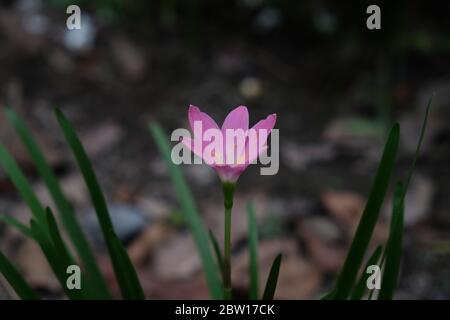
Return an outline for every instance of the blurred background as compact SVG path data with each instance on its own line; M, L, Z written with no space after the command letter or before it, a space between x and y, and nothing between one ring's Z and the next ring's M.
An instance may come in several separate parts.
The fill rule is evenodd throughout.
M252 124L271 113L278 113L277 127L280 131L280 170L276 176L260 176L258 166L253 166L242 175L237 188L233 218L233 280L236 297L246 297L248 259L245 202L255 201L260 235L261 283L265 281L273 258L280 250L284 255L276 297L282 299L316 298L331 287L344 259L363 208L388 130L394 121L400 121L402 131L396 179L404 176L412 158L427 103L432 93L436 93L421 157L406 202L406 226L400 283L396 297L402 299L450 299L450 170L450 130L447 124L450 119L450 3L413 0L394 1L194 0L189 1L171 0L136 1L120 0L77 1L53 0L8 0L0 4L0 109L10 105L23 116L38 138L98 255L102 268L117 292L104 244L82 179L52 113L53 106L60 106L80 134L107 197L116 229L132 257L148 298L158 299L179 298L195 299L209 297L196 250L179 209L165 166L147 129L149 121L158 121L168 133L177 128L188 127L187 108L189 104L197 105L220 123L232 108L241 104L248 106ZM9 227L0 225L0 248L23 272L27 280L47 298L60 298L63 292L36 244ZM182 167L206 225L222 240L223 216L221 188L216 174L203 164ZM0 116L0 138L22 166L45 204L51 203L31 161L2 112ZM30 214L6 175L0 169L0 212L28 221ZM375 232L372 247L386 240L389 227L389 197ZM66 7L71 4L80 5L81 13L81 30L68 30ZM368 30L366 9L372 3L381 7L381 30ZM16 297L1 277L0 298L9 299Z

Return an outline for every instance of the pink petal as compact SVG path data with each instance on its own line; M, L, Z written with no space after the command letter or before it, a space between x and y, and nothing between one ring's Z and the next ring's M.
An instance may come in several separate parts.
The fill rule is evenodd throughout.
M229 129L242 129L242 134L246 134L249 124L249 115L247 107L243 106L239 106L230 112L225 119L222 128L222 132L224 139L224 152L228 157L230 154L225 147L227 147L226 130ZM234 154L235 158L243 152L245 148L245 141L238 149L238 145L236 139L231 143L230 147L234 149Z
M246 106L239 106L230 112L227 116L222 126L222 132L223 130L224 134L226 129L243 129L244 131L248 130L249 124L249 114Z
M268 137L275 125L276 121L276 114L271 114L265 119L261 120L252 127L253 130L254 128L257 132L258 140L258 144L259 146L264 145ZM265 130L267 134L264 134L258 130ZM259 142L260 136L263 141Z
M194 122L197 121L201 121L202 123L202 135L207 130L212 128L216 129L220 129L219 128L216 122L207 114L203 112L201 112L199 108L195 106L191 105L190 104L188 112L188 116L190 124L192 131L194 131Z

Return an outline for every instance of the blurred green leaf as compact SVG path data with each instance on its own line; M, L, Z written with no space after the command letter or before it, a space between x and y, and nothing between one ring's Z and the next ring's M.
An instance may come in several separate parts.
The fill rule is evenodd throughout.
M213 299L219 299L223 298L218 266L215 262L211 253L207 233L198 214L195 203L191 195L180 168L173 163L171 159L171 148L166 136L158 124L152 123L149 127L151 133L164 160L169 170L172 182L183 211L185 214L187 223L192 233L199 252L210 294Z
M218 242L216 238L211 230L209 230L209 234L213 247L216 257L217 262L220 268L221 273L222 277L222 282L223 280L225 269L223 257L219 247Z
M93 169L84 149L79 139L71 125L59 109L55 109L55 113L61 128L67 141L70 146L85 180L87 186L90 194L91 200L94 206L108 250L116 277L118 281L122 294L125 299L144 299L144 294L139 282L136 272L122 244L118 239L116 235L111 221L106 203Z
M400 268L400 264L403 232L404 216L404 200L403 193L404 189L402 183L397 183L393 204L393 213L392 215L390 232L385 252L386 256L385 265L382 278L380 291L378 297L379 300L391 300L393 297L395 289L397 285L398 276Z
M405 197L411 181L420 152L428 121L429 114L434 96L434 93L430 98L425 112L424 119L422 124L418 142L413 159L413 160L408 173L403 191L403 197Z
M0 250L0 272L5 278L20 298L24 300L36 300L40 299L38 295L29 286L20 273L9 260L5 257Z
M88 285L96 292L96 297L100 299L107 299L111 297L105 281L98 267L91 249L77 220L71 204L67 201L54 173L41 151L31 133L21 118L11 109L7 108L6 113L7 118L14 126L25 147L37 168L39 173L46 185L58 209L61 220L81 259L89 277Z
M352 291L356 276L359 270L372 235L373 231L378 219L380 210L384 200L395 162L399 140L399 125L395 124L391 130L386 144L384 150L366 205L358 226L342 270L339 275L336 285L336 292L335 299L347 299Z
M79 300L83 298L82 292L79 290L71 290L67 288L66 281L66 273L67 261L64 261L64 257L56 250L51 240L43 231L41 226L33 219L31 219L30 226L31 226L31 230L34 236L46 258L55 275L64 291L69 298L75 300Z
M382 138L386 129L384 125L380 121L372 120L367 118L357 117L354 117L343 120L343 128L344 132L351 135L355 135L361 137L376 139Z
M185 228L187 227L186 220L182 211L178 209L174 209L170 211L166 218L166 222L176 228Z
M247 206L248 230L249 245L250 263L249 267L250 285L250 299L254 300L258 300L258 282L259 276L258 253L258 233L254 207L253 203L248 203Z
M45 231L44 232L48 234L48 229L46 223L45 213L44 209L31 186L22 171L19 167L16 162L11 155L1 143L0 145L0 164L3 168L8 176L14 184L23 199L30 209L37 222L43 226Z
M3 222L15 228L21 232L23 234L28 237L33 238L33 236L31 230L25 225L13 217L12 216L4 215L0 215L0 222Z
M433 97L431 96L427 106L418 141L412 163L408 172L405 184L400 182L397 184L394 196L391 222L389 238L386 246L385 255L385 266L380 291L377 299L386 300L391 300L394 295L394 291L397 285L400 268L401 252L404 224L404 203L408 188L410 184L417 162L425 133Z
M276 289L281 262L282 258L282 253L278 254L274 260L270 270L263 295L263 300L273 300L273 299Z
M139 300L144 300L145 296L143 291L140 285L139 278L129 257L126 250L114 231L110 228L109 233L116 256L117 263L120 264L120 269L124 271L119 274L123 278L118 282L127 285L126 290L127 294L124 294L124 297L128 299Z
M335 289L332 289L332 290L322 295L319 299L320 300L333 300L334 298L335 293Z
M60 260L63 265L63 270L66 270L67 266L74 264L76 263L73 258L70 254L63 240L58 228L57 223L52 212L50 208L47 208L46 211L47 220L50 232L51 239L56 253Z
M270 211L263 221L260 227L260 233L261 237L266 238L275 238L282 235L286 234L287 230L284 224L284 220L280 217L280 214L274 213L270 213Z
M67 287L67 268L71 265L76 265L75 261L68 250L60 233L58 227L57 223L53 214L50 208L46 208L46 214L55 256L59 260L62 269L61 273L61 277L63 277L66 282L62 283L63 286ZM75 293L78 295L74 298L81 299L94 299L99 298L95 295L90 295L92 288L83 273L81 275L81 289L75 289L71 290L67 288L65 289Z

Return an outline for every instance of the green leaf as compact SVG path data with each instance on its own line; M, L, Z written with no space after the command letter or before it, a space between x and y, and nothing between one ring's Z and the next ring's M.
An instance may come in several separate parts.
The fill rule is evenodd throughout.
M7 108L5 113L9 121L13 124L27 151L34 162L40 175L45 183L57 207L61 220L81 259L88 275L89 280L88 283L96 293L96 298L106 299L111 298L107 285L97 265L92 251L76 218L71 204L67 201L54 173L37 144L32 134L26 126L22 119L11 109Z
M393 297L395 289L397 285L398 277L400 266L402 244L404 217L404 200L403 193L404 189L402 184L398 183L393 203L393 211L391 223L390 233L386 247L386 253L385 268L384 268L380 291L378 297L379 300L391 300Z
M397 285L400 268L401 252L404 224L404 201L416 166L426 129L429 113L431 107L433 96L431 96L428 103L426 110L414 156L404 185L400 182L397 184L394 196L392 215L389 238L383 258L383 263L385 257L385 266L380 291L377 299L390 300L394 297L394 291Z
M258 292L259 267L258 262L258 237L257 224L256 220L254 207L253 203L248 203L247 206L248 230L249 243L250 263L249 271L250 281L250 299L257 300L259 295Z
M0 250L0 271L11 286L15 291L20 298L24 300L38 300L39 296L31 289L20 273L10 261L6 258Z
M276 256L276 257L271 267L270 272L268 277L263 295L263 300L273 300L277 284L279 272L280 267L282 258L282 254L281 253Z
M320 300L333 300L335 295L335 289L332 289L332 290L322 295L319 299Z
M151 133L167 165L177 195L186 218L187 223L192 233L199 252L203 267L210 294L213 299L223 299L221 282L219 276L219 269L213 258L208 241L208 236L199 216L193 199L179 167L174 164L171 159L171 147L167 140L166 136L158 124L152 123L149 127Z
M74 258L71 255L65 244L63 239L59 231L57 223L53 214L50 208L46 208L46 214L52 242L54 250L55 255L60 262L62 270L62 274L64 274L64 278L67 282L67 268L71 265L76 265ZM81 277L81 289L74 289L69 291L77 293L76 294L75 298L80 299L91 298L93 299L98 298L95 294L91 295L93 289L89 282L86 278L82 272ZM67 286L64 282L62 285Z
M56 253L59 258L63 264L64 271L69 265L75 264L75 262L63 240L58 228L57 223L52 212L50 208L46 208L46 212L47 220L50 232L51 239Z
M43 226L46 233L48 234L48 229L46 223L45 213L44 209L31 186L22 171L19 167L16 162L11 155L1 143L0 146L0 164L3 168L19 192L22 198L29 207L31 212L39 224Z
M216 238L211 230L209 230L209 234L211 242L213 246L214 252L215 253L217 262L220 268L221 273L223 278L225 270L224 267L224 262L222 254L219 247L218 242Z
M51 239L44 233L41 227L33 218L30 223L31 229L32 232L47 260L55 275L64 291L69 298L74 300L78 300L82 299L82 292L79 290L71 290L67 288L66 281L66 273L67 263L64 259L64 256L60 256L58 252L53 244Z
M414 157L407 176L404 188L404 190L403 196L404 198L409 187L410 182L420 153L420 151L425 133L430 109L431 109L432 101L434 94L430 97L427 107L422 125L420 134L417 146L415 152Z
M399 140L399 125L395 124L392 128L389 135L368 199L346 259L337 281L336 286L336 292L335 299L347 299L351 293L358 271L360 268L374 229L378 219L380 210L384 200L395 162Z
M144 295L135 270L121 242L117 240L109 214L105 199L103 195L91 164L79 139L71 125L59 109L55 109L55 113L61 128L67 141L70 146L85 180L91 199L95 209L108 250L116 277L118 281L122 294L125 299L144 299Z
M112 239L112 244L114 248L114 252L118 256L115 258L120 266L120 269L125 271L119 275L123 278L118 281L126 286L124 297L128 299L135 300L144 300L145 296L143 291L140 285L139 278L129 257L126 250L114 231L111 228L109 237Z
M367 287L367 279L369 278L369 274L367 274L367 270L369 266L373 265L377 265L378 262L380 258L382 251L382 247L380 244L374 251L368 261L365 267L362 271L362 273L359 280L356 285L353 291L351 296L351 300L361 300L363 297Z
M33 238L32 232L31 231L27 226L16 219L14 217L6 215L0 215L0 221L5 223L15 228L21 232L24 235L28 237Z

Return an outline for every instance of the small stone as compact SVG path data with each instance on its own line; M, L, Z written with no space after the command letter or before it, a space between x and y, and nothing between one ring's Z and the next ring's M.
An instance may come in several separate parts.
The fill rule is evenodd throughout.
M242 96L247 99L254 99L258 98L262 95L262 91L263 92L261 83L259 79L252 77L247 77L243 79L242 79L239 85L239 90Z
M66 28L64 29L63 38L62 40L67 49L79 54L85 54L92 50L96 37L97 29L95 25L91 16L87 13L83 13L82 26L80 29L76 29L70 30Z
M109 213L115 231L120 240L126 243L131 240L143 230L148 223L148 218L137 208L131 205L119 204L113 204L109 206ZM92 212L87 215L82 223L88 234L97 246L104 246L104 238L95 212Z

